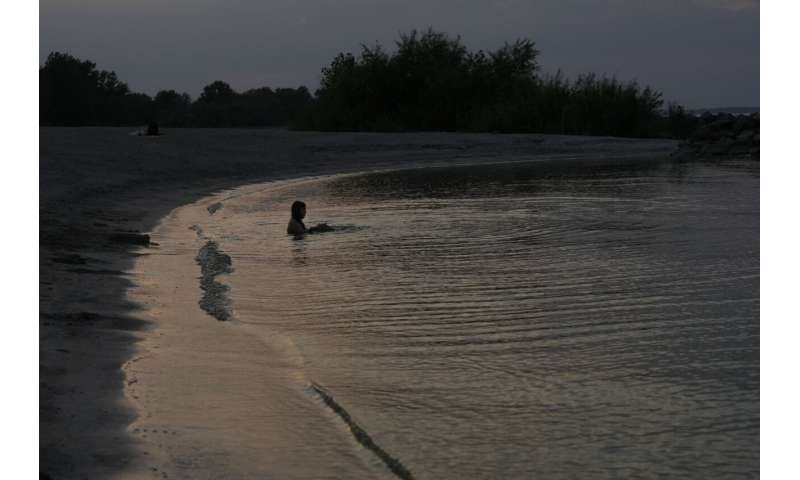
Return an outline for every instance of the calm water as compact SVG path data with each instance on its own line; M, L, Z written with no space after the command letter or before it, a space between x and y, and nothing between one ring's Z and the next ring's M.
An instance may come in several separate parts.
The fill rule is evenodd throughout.
M383 450L402 463L417 478L484 478L757 477L759 454L759 171L757 163L686 164L647 162L607 164L562 162L414 170L311 181L231 199L203 227L233 259L234 273L227 277L237 322L260 335L284 339L287 355L296 356L300 378L322 385ZM296 240L284 235L290 203L298 197L308 202L307 225L326 221L339 230Z

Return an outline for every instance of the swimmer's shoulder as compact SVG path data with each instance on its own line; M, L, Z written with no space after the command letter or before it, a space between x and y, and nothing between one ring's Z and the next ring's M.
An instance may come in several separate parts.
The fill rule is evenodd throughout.
M306 233L306 230L301 223L296 220L297 219L292 218L289 222L287 228L287 234L293 235L297 235L301 234Z

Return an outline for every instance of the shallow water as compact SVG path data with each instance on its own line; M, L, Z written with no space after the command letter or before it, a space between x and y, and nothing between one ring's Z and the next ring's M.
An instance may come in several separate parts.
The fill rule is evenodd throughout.
M225 276L236 328L273 341L296 367L298 381L323 387L376 444L417 478L488 478L751 477L759 475L759 175L758 163L679 164L667 161L559 162L439 168L345 176L293 183L226 199L202 225L202 232L232 258L234 272ZM337 227L337 231L294 239L285 235L290 203L298 197L308 202L308 225L324 221ZM325 438L329 442L354 441L345 428L340 438Z

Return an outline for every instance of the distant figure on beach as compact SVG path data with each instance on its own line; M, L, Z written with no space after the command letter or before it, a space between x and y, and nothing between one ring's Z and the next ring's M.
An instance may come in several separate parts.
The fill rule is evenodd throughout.
M292 204L291 211L291 218L287 227L287 234L298 236L307 233L316 233L330 231L334 229L325 223L322 223L307 229L302 219L306 216L306 204L301 201L296 201Z
M160 134L158 124L155 122L150 122L147 126L147 128L145 134L147 136L159 136Z

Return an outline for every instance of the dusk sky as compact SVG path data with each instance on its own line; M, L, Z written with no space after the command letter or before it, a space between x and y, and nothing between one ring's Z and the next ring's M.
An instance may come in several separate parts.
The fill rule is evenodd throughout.
M570 78L582 72L596 72L624 80L633 79L662 91L666 100L679 102L689 107L759 106L759 0L298 0L40 0L40 64L51 51L63 51L94 62L102 69L113 70L134 90L152 94L163 88L187 92L196 98L203 86L217 79L229 82L235 89L307 85L312 91L318 86L320 71L340 51L358 52L361 44L379 43L391 50L399 33L429 28L460 36L469 48L490 50L522 36L536 41L542 72L552 73L560 69Z

